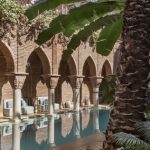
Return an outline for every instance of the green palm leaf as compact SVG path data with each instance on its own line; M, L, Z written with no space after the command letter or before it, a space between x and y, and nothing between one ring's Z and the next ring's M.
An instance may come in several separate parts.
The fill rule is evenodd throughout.
M69 15L61 15L56 18L51 22L50 27L50 28L46 30L39 34L38 38L36 42L41 45L42 44L48 40L56 34L62 32L67 36L71 36L75 31L80 29L84 27L86 24L90 24L93 21L97 19L107 13L112 11L117 8L120 7L116 1L108 1L108 2L90 3L84 5L78 8L75 8L69 11Z
M119 37L122 30L122 26L123 22L122 23L122 18L119 19L115 21L111 24L107 26L103 29L102 30L100 33L98 40L96 44L96 48L97 52L105 56L106 56L110 53L113 48L115 43Z
M138 131L139 134L143 137L144 137L144 139L150 143L150 121L147 121L143 122L137 122L135 126Z
M119 133L117 133L112 136L113 139L116 143L117 144L120 146L122 146L128 149L133 150L150 150L150 144L147 143L140 139L134 135L121 132Z
M73 54L73 50L77 50L75 49L80 45L81 41L85 41L90 35L92 35L93 32L95 32L104 26L110 25L111 24L115 21L121 18L121 14L117 14L113 15L110 15L102 17L93 22L87 26L85 26L83 30L79 31L78 33L73 35L67 46L67 50L64 51L63 57L65 58L69 57L72 52Z

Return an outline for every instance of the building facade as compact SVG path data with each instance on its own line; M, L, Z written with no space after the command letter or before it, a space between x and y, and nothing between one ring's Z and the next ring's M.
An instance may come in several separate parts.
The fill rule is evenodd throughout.
M100 55L96 53L96 50L87 43L81 43L80 47L71 55L69 59L65 60L62 59L63 47L56 37L51 45L46 44L40 47L32 40L26 41L26 37L24 35L21 39L21 45L17 41L17 37L13 37L8 40L1 40L0 43L0 113L3 117L3 103L5 99L14 99L14 105L16 112L20 110L20 103L18 104L20 97L25 97L29 99L28 103L36 108L37 102L37 97L42 96L48 96L49 98L54 100L61 105L67 100L71 100L76 101L76 109L79 109L79 106L82 105L82 101L87 98L91 100L91 103L97 104L96 103L99 91L99 86L103 76L111 75L113 66L113 57L114 51L111 52L109 56L105 57Z

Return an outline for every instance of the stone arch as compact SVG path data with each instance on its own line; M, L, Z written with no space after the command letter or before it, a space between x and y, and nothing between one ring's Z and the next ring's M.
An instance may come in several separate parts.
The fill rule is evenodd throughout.
M36 102L36 97L39 96L47 96L48 94L46 84L42 77L43 74L51 74L51 70L50 63L48 57L42 48L38 47L40 48L35 49L30 55L27 61L27 63L26 72L29 73L29 74L26 79L23 87L22 94L23 92L23 97L27 97L29 99L29 103L33 105L34 105L34 102Z
M28 59L28 62L33 53L36 53L40 60L42 65L42 70L43 74L50 74L51 73L51 69L49 60L47 55L41 47L39 47L33 51L30 55Z
M6 70L4 71L9 72L14 72L15 70L15 61L13 53L10 47L4 42L0 40L0 52L1 54L0 54L2 58L2 54L4 58L5 58L6 62Z
M0 40L0 116L3 116L3 103L4 99L13 98L12 88L10 84L8 76L5 76L9 73L15 72L15 61L13 53L11 49L4 41Z
M59 102L59 103L63 102L63 97L67 96L65 97L67 97L68 93L67 90L71 92L70 97L70 99L68 96L68 101L69 99L71 100L73 99L72 94L73 94L72 89L72 85L70 83L69 76L72 75L77 75L77 68L76 63L73 57L71 55L70 58L67 60L63 60L63 58L60 62L59 69L58 71L60 76L61 75L58 81L58 83L56 89L56 98ZM65 87L63 87L65 84L66 90L62 89Z
M86 60L83 67L83 76L85 76L83 82L81 90L82 95L81 93L81 102L83 106L84 104L85 99L88 99L92 102L90 103L94 102L92 100L92 85L90 80L89 77L92 77L97 75L96 66L94 61L92 57L90 55ZM86 88L86 92L84 92L85 90Z
M70 57L67 61L68 67L69 65L69 70L71 75L77 75L77 66L75 61L73 57L71 55Z
M70 58L67 60L62 60L60 61L59 70L59 74L62 75L77 75L77 66L75 61L73 57L71 55Z
M94 76L96 76L97 72L96 66L94 61L92 57L90 55L85 61L84 65L83 66L83 72L82 70L83 74L83 75Z
M70 100L72 101L73 99L73 93L72 88L70 83L65 80L61 85L62 91L61 89L62 93L62 102L65 103L65 101Z
M101 76L105 77L106 76L112 75L112 71L111 66L108 60L106 60L103 65L101 73Z

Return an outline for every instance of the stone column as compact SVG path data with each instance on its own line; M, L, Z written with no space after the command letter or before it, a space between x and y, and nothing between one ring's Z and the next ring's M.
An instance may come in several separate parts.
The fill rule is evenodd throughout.
M80 137L80 112L77 112L73 114L73 129L74 135L76 138L77 139L81 138Z
M20 123L14 123L12 126L12 150L20 150Z
M51 147L55 146L55 120L54 116L50 116L48 119L48 143L50 144L50 148Z
M48 115L53 115L55 112L54 108L55 100L55 88L56 88L59 77L59 75L52 75L46 74L48 75L42 75L42 76L44 79L48 88Z
M21 117L21 102L22 94L21 90L23 86L25 79L27 75L26 73L13 73L15 74L11 74L11 82L13 89L13 120L16 121L20 121Z
M89 77L92 87L93 91L92 97L93 101L93 104L95 108L98 108L99 102L99 90L100 84L102 80L102 77L92 76L94 77Z
M73 95L74 109L75 111L79 111L80 109L80 90L83 80L83 76L72 76L74 75L70 76L69 77L73 90Z

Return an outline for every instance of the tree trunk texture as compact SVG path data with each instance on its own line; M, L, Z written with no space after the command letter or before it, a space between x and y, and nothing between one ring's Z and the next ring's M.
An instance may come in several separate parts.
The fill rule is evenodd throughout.
M126 0L126 7L124 13L124 24L122 38L123 41L121 50L120 51L121 56L120 60L119 71L117 75L117 85L114 104L111 113L109 127L106 134L106 142L104 142L104 146L103 150L115 150L116 146L110 138L113 133L119 132L134 133L136 132L134 128L135 123L139 120L144 120L145 100L145 95L147 87L148 77L149 72L150 68L149 62L150 40L150 0Z

